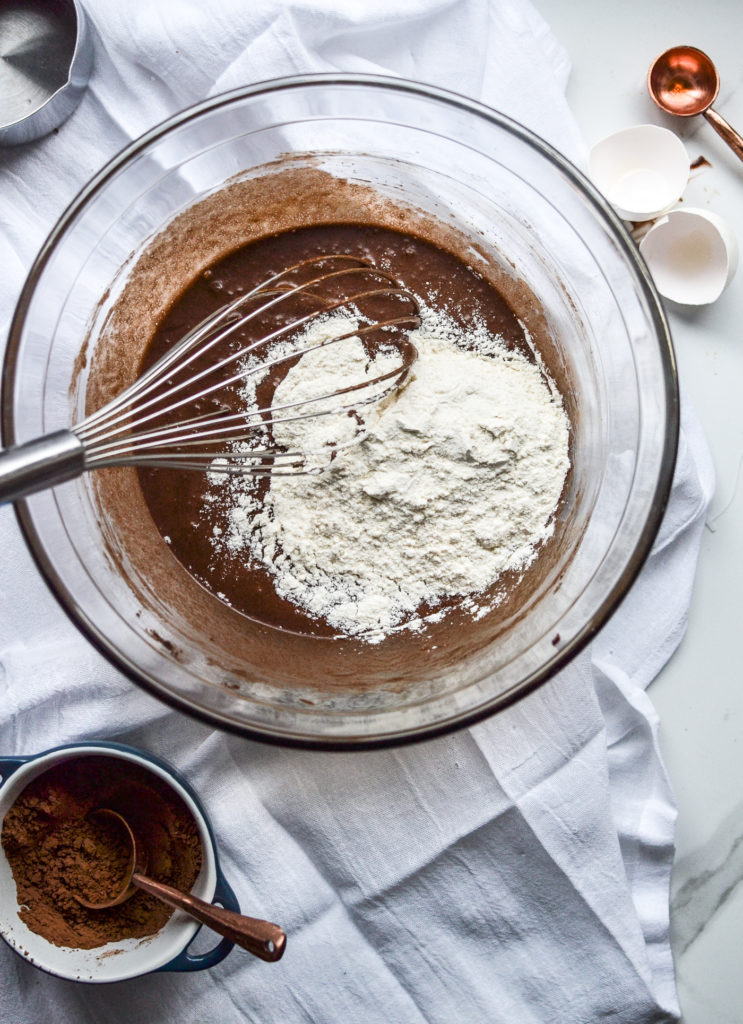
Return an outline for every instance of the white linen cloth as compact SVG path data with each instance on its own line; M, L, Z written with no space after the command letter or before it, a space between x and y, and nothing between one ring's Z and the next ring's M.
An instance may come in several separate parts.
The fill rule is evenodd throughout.
M286 751L227 736L168 709L124 679L81 638L50 596L21 540L11 508L0 509L0 753L27 754L80 738L116 738L154 751L176 763L202 795L217 834L224 869L247 913L279 921L289 934L286 956L269 966L236 949L219 967L196 975L154 975L108 987L78 985L42 975L0 943L0 1019L6 1024L167 1021L345 1024L453 1024L572 1024L602 1020L640 1024L671 1019L677 1010L668 932L668 881L673 852L674 804L658 751L656 715L644 690L682 637L705 510L714 487L710 459L697 421L684 404L681 448L670 505L650 559L627 599L595 642L557 678L500 715L467 731L399 751L337 754ZM121 146L170 114L214 92L288 73L337 69L397 74L447 87L484 101L523 122L581 164L585 153L564 97L569 59L527 0L215 0L202 4L185 0L85 0L95 29L96 56L91 85L76 113L56 133L27 147L0 152L0 325L4 336L26 273L47 233L77 191Z

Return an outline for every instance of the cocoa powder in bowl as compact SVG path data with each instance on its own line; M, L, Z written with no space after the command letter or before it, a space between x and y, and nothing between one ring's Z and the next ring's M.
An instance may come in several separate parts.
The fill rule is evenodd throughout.
M56 946L90 949L127 938L140 938L153 935L162 928L173 912L167 905L139 890L120 905L102 910L88 910L77 901L74 892L93 900L104 897L124 871L122 846L85 818L96 807L107 807L120 813L142 840L148 855L148 875L188 892L193 887L202 865L202 849L197 824L182 798L162 778L127 760L99 755L71 757L44 772L29 783L6 814L2 827L1 842L16 884L19 915L28 927Z

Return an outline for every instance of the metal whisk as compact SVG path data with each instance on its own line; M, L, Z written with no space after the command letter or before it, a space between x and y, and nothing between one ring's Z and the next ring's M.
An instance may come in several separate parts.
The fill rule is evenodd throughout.
M379 401L401 386L418 354L406 332L420 323L419 303L392 276L363 259L344 255L324 255L305 260L276 274L213 313L179 340L129 387L102 408L73 426L0 453L0 502L14 500L101 467L133 465L246 474L306 472L307 451L284 451L272 441L272 424L333 414L352 415L360 406ZM249 378L278 381L304 354L358 336L366 342L371 357L378 351L400 355L394 366L341 388L288 404L258 403L253 407L236 408L237 387ZM349 331L313 344L306 336L311 325L339 310L349 315Z

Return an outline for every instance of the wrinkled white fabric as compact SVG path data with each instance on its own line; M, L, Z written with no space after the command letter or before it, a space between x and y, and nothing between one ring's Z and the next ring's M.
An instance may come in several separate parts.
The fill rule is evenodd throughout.
M667 1020L677 1013L668 931L668 882L673 851L674 805L657 746L657 719L644 689L674 650L683 633L705 512L713 487L711 464L699 424L684 402L680 455L670 504L652 555L627 599L591 647L554 680L507 711L468 731L400 751L334 755L273 749L219 733L164 707L128 682L81 638L50 596L21 540L11 508L0 509L0 754L27 754L80 738L117 738L169 758L201 793L216 831L223 867L247 913L280 921L289 934L288 952L278 965L266 965L237 950L212 971L189 975L154 975L108 987L76 985L41 974L2 945L0 949L0 1021L19 1024L141 1021L384 1024L452 1023L565 1024L602 1020L640 1024ZM211 4L180 0L86 0L95 30L96 59L91 84L77 112L53 135L20 149L0 151L0 324L4 336L27 269L60 213L87 179L132 138L186 105L228 88L289 73L337 69L393 73L447 87L487 102L520 120L581 164L585 153L563 95L570 61L528 0L212 0Z

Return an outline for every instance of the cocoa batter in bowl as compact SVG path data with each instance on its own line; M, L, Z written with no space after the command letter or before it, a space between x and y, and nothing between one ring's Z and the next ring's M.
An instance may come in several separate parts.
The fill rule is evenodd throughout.
M30 277L15 318L6 365L4 433L7 444L68 424L130 382L147 360L209 302L219 304L248 277L318 251L352 251L388 268L430 305L440 304L460 327L482 324L506 346L541 368L558 393L569 423L569 465L548 530L529 561L506 569L473 603L451 597L414 611L421 625L390 629L373 638L343 630L283 597L268 574L213 541L226 527L204 481L128 469L107 470L29 499L18 511L31 548L63 604L94 642L142 684L164 699L224 727L273 741L332 747L357 747L416 739L472 722L513 701L553 674L599 629L636 576L655 535L670 486L677 434L677 392L670 338L652 285L622 225L574 168L524 129L480 105L415 84L360 76L314 76L270 83L217 98L178 116L131 147L90 185L53 234Z

